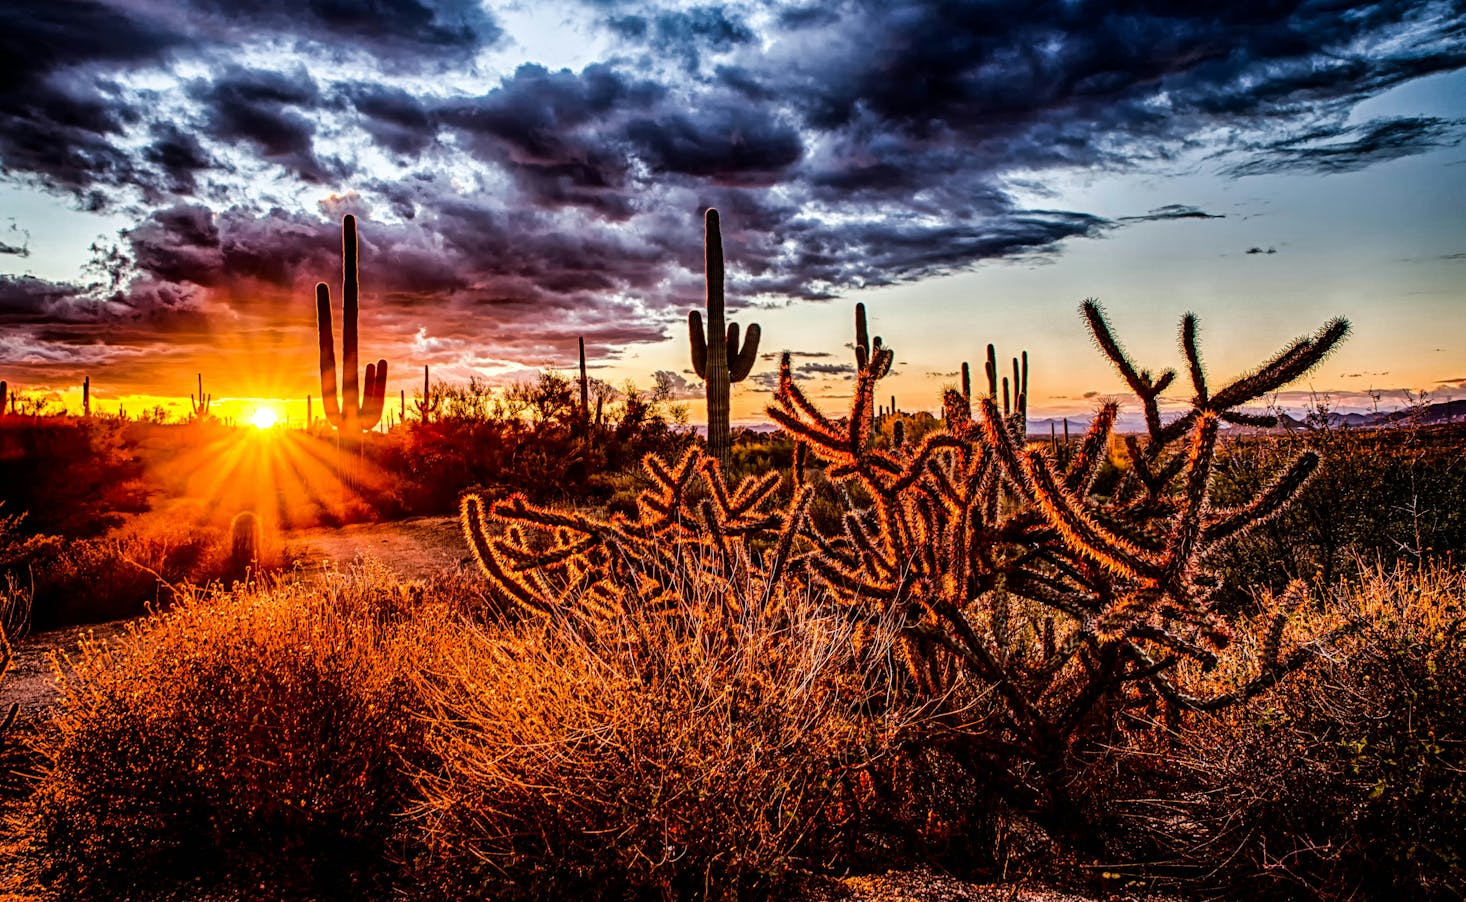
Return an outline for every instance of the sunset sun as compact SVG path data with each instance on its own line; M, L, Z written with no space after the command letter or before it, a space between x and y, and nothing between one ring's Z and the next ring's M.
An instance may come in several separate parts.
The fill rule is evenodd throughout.
M259 407L254 410L248 421L259 430L267 430L272 428L278 424L278 413L274 408L268 407Z

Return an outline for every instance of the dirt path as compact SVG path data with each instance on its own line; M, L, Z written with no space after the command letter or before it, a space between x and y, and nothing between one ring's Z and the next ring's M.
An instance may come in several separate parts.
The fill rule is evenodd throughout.
M375 558L405 579L421 579L443 571L472 565L455 517L425 517L380 524L359 524L336 529L322 528L289 533L284 537L288 558L295 561L301 576L308 579L329 566L343 567L362 557ZM54 651L67 655L76 653L80 642L88 638L105 640L121 635L136 618L101 624L69 627L33 634L14 644L15 656L12 671L0 686L0 715L14 702L20 705L19 717L33 723L42 717L59 695L50 655Z
M390 523L353 525L339 528L321 528L291 532L285 538L286 553L306 572L318 572L329 564L338 566L350 563L360 557L373 557L405 579L421 579L443 571L472 565L457 519L452 517L420 517Z

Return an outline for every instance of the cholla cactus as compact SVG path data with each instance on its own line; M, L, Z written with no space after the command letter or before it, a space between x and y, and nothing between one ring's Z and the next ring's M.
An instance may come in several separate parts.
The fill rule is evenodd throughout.
M725 324L724 287L724 264L718 212L710 207L705 216L705 252L707 327L705 333L701 314L695 310L688 313L692 362L697 376L705 381L708 416L708 444L710 455L726 464L729 452L729 384L741 381L748 376L757 358L760 330L759 324L750 324L741 346L738 324Z
M949 429L896 454L869 449L855 439L859 424L868 421L873 378L861 370L846 427L820 412L794 383L786 354L771 416L826 463L829 477L851 484L846 496L871 498L869 509L850 509L838 534L826 535L807 525L800 534L820 549L805 560L814 577L868 621L895 613L907 620L906 657L914 691L941 696L961 674L994 691L1001 713L989 736L1022 744L1039 764L1032 777L1001 773L1014 798L1038 791L1055 824L1071 813L1057 763L1083 739L1084 726L1148 699L1177 708L1212 710L1250 698L1313 654L1309 645L1281 652L1281 611L1276 613L1259 645L1267 655L1254 676L1227 691L1201 696L1182 685L1183 661L1211 668L1230 641L1232 625L1211 607L1200 564L1207 551L1281 510L1317 464L1316 455L1304 455L1248 505L1217 511L1208 504L1219 421L1260 422L1237 408L1300 377L1333 349L1348 331L1343 320L1331 322L1314 337L1298 340L1261 368L1214 393L1208 392L1195 344L1195 318L1184 318L1181 338L1196 390L1192 411L1164 425L1155 400L1173 376L1138 373L1115 342L1097 304L1086 301L1083 312L1098 342L1145 405L1151 436L1144 447L1134 447L1134 483L1105 498L1092 494L1093 479L1108 446L1117 408L1114 402L1101 407L1088 433L1064 464L1023 438L1027 377L1026 359L1016 362L1004 405L999 407L995 351L988 352L989 390L971 419L970 381L944 398ZM968 751L976 763L996 753L977 736Z
M383 358L365 368L365 391L358 391L358 306L359 298L358 243L355 217L348 214L343 219L343 251L342 372L339 403L337 394L335 353L329 287L325 282L318 283L316 291L319 364L325 414L340 433L354 435L371 430L378 422L383 412L388 363Z
M810 495L807 487L796 490L790 507L781 512L772 507L780 477L775 472L749 477L731 491L717 461L693 447L673 465L651 454L642 463L655 488L641 494L635 519L618 516L604 522L575 512L536 507L519 494L489 506L479 495L465 495L461 507L461 523L468 544L483 573L501 596L528 613L556 612L569 616L610 616L631 606L658 606L670 600L669 592L690 580L699 585L717 584L736 597L741 585L777 587L791 558ZM742 596L728 603L777 604L782 598ZM501 537L492 537L491 517L507 528Z
M1317 456L1306 453L1250 502L1228 510L1211 506L1211 476L1220 422L1262 422L1238 408L1298 378L1320 362L1348 332L1342 319L1292 344L1257 370L1214 392L1208 386L1196 347L1194 317L1183 318L1182 342L1195 390L1191 411L1163 424L1155 400L1172 378L1137 371L1115 341L1097 303L1082 308L1094 337L1145 405L1150 435L1132 449L1133 467L1109 495L1097 495L1093 485L1115 427L1116 403L1102 405L1085 436L1058 459L1041 445L1027 446L1022 429L1027 389L1026 361L1018 359L1002 405L995 353L990 350L988 395L947 391L948 426L888 452L868 442L876 385L890 370L892 351L869 337L863 307L856 308L856 389L845 417L827 416L798 388L787 352L781 360L779 390L768 414L796 439L791 502L781 510L772 503L779 477L771 472L730 490L715 459L691 451L674 465L650 456L643 462L655 487L639 499L637 516L603 519L531 506L519 495L491 506L472 494L462 502L462 528L480 566L498 594L528 612L568 611L578 616L607 616L631 606L657 606L688 575L715 587L721 604L788 604L791 586L817 585L862 628L901 622L905 671L894 689L937 708L955 699L963 724L981 707L981 729L953 731L942 747L988 777L1007 799L1058 832L1084 829L1069 795L1063 762L1109 741L1126 711L1216 710L1252 697L1313 656L1316 644L1288 640L1286 604L1256 622L1257 669L1248 674L1239 658L1235 683L1209 692L1200 676L1226 653L1236 624L1212 608L1203 563L1206 553L1283 509L1317 464ZM815 486L805 473L815 457L846 507L833 530L805 515Z
M197 376L198 382L198 396L190 395L192 409L195 420L201 421L209 417L212 398L211 394L205 395L202 385L202 377L200 372Z

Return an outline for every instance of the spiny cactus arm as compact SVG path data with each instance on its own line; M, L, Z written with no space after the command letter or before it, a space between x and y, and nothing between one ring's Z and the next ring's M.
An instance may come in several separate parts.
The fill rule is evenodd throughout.
M986 348L985 372L988 384L988 397L997 398L998 382L995 344L989 343Z
M703 481L712 495L722 516L731 519L731 504L725 480L720 466L715 459L709 457L703 459L698 466L703 475Z
M339 429L344 427L341 408L338 402L337 374L329 286L322 281L316 287L317 324L319 355L319 366L324 416Z
M858 606L871 600L883 603L897 593L899 584L872 579L870 574L862 567L824 555L815 555L808 558L811 571L832 590L832 600L845 605Z
M780 370L780 385L775 397L778 407L771 405L765 409L769 416L792 434L819 448L843 454L848 439L838 425L827 417L806 397L793 380L789 353L785 352L781 357Z
M1137 371L1114 336L1097 300L1089 297L1081 306L1082 312L1097 344L1116 367L1134 394L1142 401L1148 429L1153 438L1161 431L1157 398L1173 382L1175 371L1167 370L1157 379L1152 379L1148 372Z
M773 551L773 557L767 569L766 580L765 605L769 601L774 588L778 585L790 561L796 537L801 533L807 510L813 494L812 488L806 485L796 489L788 510L781 519L782 527Z
M1202 539L1205 544L1210 545L1240 535L1277 514L1294 498L1319 465L1319 456L1314 452L1308 451L1299 456L1288 469L1247 505L1233 510L1216 512L1208 521L1203 531Z
M1297 379L1316 366L1335 350L1351 329L1346 319L1337 318L1327 322L1312 338L1301 338L1266 364L1215 393L1210 400L1209 408L1218 412L1226 411L1255 400Z
M1182 316L1180 332L1180 343L1187 362L1195 394L1193 403L1196 407L1205 408L1208 403L1208 392L1204 368L1197 343L1198 326L1196 315L1188 312Z
M1020 458L1021 450L1005 424L993 397L987 396L979 401L980 424L985 442L996 454L1003 472L1020 496L1027 498L1032 494L1027 481L1027 472Z
M699 509L714 546L723 560L728 560L730 553L727 538L722 522L711 501L704 499L699 503Z
M531 504L521 493L494 502L489 510L500 519L522 523L546 529L565 528L582 535L599 535L603 530L603 525L581 514L561 512Z
M1139 439L1134 435L1126 435L1123 440L1132 464L1133 471L1144 487L1151 499L1158 499L1163 495L1167 481L1160 479L1151 466L1149 458L1140 444Z
M875 566L868 567L879 579L888 580L897 578L899 569L896 561L890 558L888 549L881 548L871 535L862 518L854 512L847 512L843 519L845 534L862 559Z
M1221 412L1220 417L1223 421L1236 425L1268 429L1276 427L1279 421L1277 416L1270 414L1255 414L1238 411Z
M482 573L512 601L529 611L537 613L547 613L553 610L553 605L549 604L504 565L488 536L484 505L481 496L470 494L463 496L460 509L460 523L467 543Z
M597 535L584 535L576 540L547 549L537 550L506 541L500 541L497 545L498 549L513 562L513 569L518 570L549 568L558 566L600 544L602 539Z
M1146 586L1154 586L1162 575L1160 568L1147 552L1132 542L1108 530L1093 519L1085 509L1083 502L1064 488L1054 476L1041 448L1027 449L1021 458L1028 484L1041 512L1069 547L1123 578L1134 580Z
M762 505L772 494L781 482L781 476L775 471L770 471L758 476L748 476L740 485L731 501L730 512L736 517L741 517Z
M1166 561L1162 584L1177 600L1185 599L1186 589L1200 551L1203 519L1207 512L1208 496L1219 426L1218 418L1208 411L1199 417L1185 463L1186 481L1179 514L1176 518L1166 544Z

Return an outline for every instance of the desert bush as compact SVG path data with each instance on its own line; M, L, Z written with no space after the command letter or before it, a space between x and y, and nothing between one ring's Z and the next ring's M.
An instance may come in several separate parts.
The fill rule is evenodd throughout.
M0 502L4 502L8 513L27 515L23 528L33 533L78 537L97 536L121 522L123 514L147 510L146 492L141 481L144 469L136 453L136 444L126 437L122 424L112 420L63 417L0 418Z
M1466 895L1466 574L1439 566L1370 572L1361 582L1342 584L1310 616L1328 623L1348 623L1353 629L1267 696L1218 714L1189 717L1155 743L1138 769L1150 778L1146 802L1116 803L1143 827L1157 860L1151 868L1192 888L1238 897L1459 899ZM1169 786L1157 802L1157 781Z
M439 645L422 678L432 711L427 743L442 761L441 772L423 779L428 839L454 894L500 898L728 897L776 892L795 868L827 865L851 848L860 774L891 752L914 716L891 704L881 681L867 679L868 657L879 649L880 637L865 638L818 597L806 598L786 615L763 607L764 588L747 568L723 581L706 577L708 563L665 585L660 606L630 606L618 617L591 620L565 615L526 619L502 631L465 628Z
M1466 548L1466 516L1458 500L1466 493L1466 432L1455 426L1429 427L1407 424L1385 429L1359 429L1330 423L1327 416L1310 417L1307 428L1285 435L1246 436L1223 444L1218 458L1216 496L1224 504L1259 491L1282 462L1309 448L1320 456L1318 470L1287 509L1252 531L1245 540L1225 546L1210 563L1221 582L1221 597L1232 606L1246 605L1255 592L1266 589L1278 592L1292 580L1303 580L1319 591L1330 591L1340 578L1355 578L1360 560L1368 567L1459 559Z
M107 536L46 545L27 561L35 592L34 618L38 629L81 623L97 623L139 615L150 606L167 605L184 587L222 583L225 587L242 574L232 570L230 533L223 525L195 522L186 517L161 514L139 516ZM279 568L283 560L279 537L271 534L258 551L261 570Z
M400 587L369 575L338 575L321 591L292 584L211 601L194 598L132 627L120 641L85 645L66 672L55 728L42 735L42 750L50 766L35 792L32 833L55 890L88 897L190 883L272 887L315 894L364 891L402 857L402 812L411 790L401 768L418 757L419 727L396 630L382 610L394 604Z

